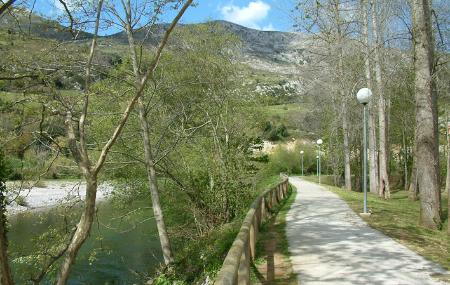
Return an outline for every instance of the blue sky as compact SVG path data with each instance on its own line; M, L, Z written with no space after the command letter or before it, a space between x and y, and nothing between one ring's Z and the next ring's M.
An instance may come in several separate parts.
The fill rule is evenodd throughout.
M292 22L290 12L293 5L291 0L224 0L204 1L200 0L198 7L193 8L184 17L183 22L191 23L196 22L202 22L211 19L220 19L225 20L251 28L265 30L292 31Z
M204 22L210 20L225 20L251 28L263 30L292 31L292 23L290 10L292 10L294 0L202 0L197 0L197 6L189 9L182 19L182 23L195 23ZM37 0L35 10L45 15L52 17L62 13L62 7L57 0L41 1ZM163 18L163 21L169 22L174 14L170 13ZM66 0L69 3L74 0Z

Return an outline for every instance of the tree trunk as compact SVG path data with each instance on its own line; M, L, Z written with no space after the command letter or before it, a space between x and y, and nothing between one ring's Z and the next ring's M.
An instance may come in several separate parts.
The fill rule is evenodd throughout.
M67 249L65 258L62 263L57 280L56 285L65 285L68 279L70 272L79 250L86 239L89 235L91 227L92 226L95 213L95 208L97 188L97 179L96 175L92 174L86 178L86 194L84 210L75 232Z
M164 220L162 209L160 204L158 183L155 169L155 165L152 151L151 147L149 125L145 113L145 108L141 98L138 102L139 115L141 126L143 133L143 139L145 159L149 184L149 189L151 194L152 204L153 211L157 226L160 241L164 259L166 265L171 264L174 260L169 238Z
M374 37L376 42L374 59L375 63L375 74L377 86L379 125L379 195L386 199L390 198L390 190L389 179L387 170L388 160L387 133L387 127L388 129L386 114L386 103L384 95L384 88L382 75L381 58L381 52L382 38L377 17L375 1L371 0L373 15L372 13L373 31Z
M441 228L440 202L439 165L437 119L437 96L433 89L433 46L430 2L427 0L413 0L413 19L414 41L415 58L414 62L415 74L416 114L416 161L418 186L420 190L420 203L421 207L420 214L420 224L427 228L433 229L437 229Z
M348 132L348 126L346 110L345 104L344 102L343 111L343 117L342 122L343 126L344 152L344 162L345 166L344 170L345 180L345 188L349 191L353 190L352 189L351 178L350 155L349 139Z
M416 168L417 160L416 156L417 150L417 129L415 129L414 140L412 154L413 161L411 171L409 188L408 189L408 195L410 200L414 201L418 200L419 196L418 180L417 175L417 166Z
M450 236L450 133L449 135L450 130L450 126L448 118L448 112L447 115L447 127L446 131L447 145L447 164L446 185L446 189L448 201L448 217L447 222L448 220L447 232Z
M450 236L450 170L449 172L450 166L450 153L448 150L447 152L447 166L446 185L446 189L448 201L448 217L447 221L448 221L447 231ZM448 142L449 144L449 141Z
M9 265L8 256L8 247L6 221L7 223L6 212L6 199L5 194L6 186L3 177L0 177L0 285L10 285L14 284ZM0 167L3 167L3 161L0 161ZM3 175L3 170L0 168L0 175ZM0 152L0 159L3 160L3 156Z
M404 190L407 191L408 185L408 164L407 166L408 158L408 151L406 141L406 135L404 129L403 129L402 133L403 151L403 163L404 173L403 177L404 177L403 182Z
M141 97L138 100L138 104L139 118L141 126L143 138L143 145L144 149L145 163L152 203L152 207L157 226L161 246L165 263L167 265L173 262L174 260L169 238L166 227L160 202L158 185L154 159L151 146L150 135L150 127L147 120L145 106ZM133 69L134 74L137 86L141 80L141 75L138 64L138 60L135 48L135 43L132 29L131 18L132 9L129 0L124 6L127 16L128 21L126 28Z
M369 170L370 192L375 194L378 193L378 160L376 136L376 132L375 101L371 100L369 103L368 133L369 147ZM370 10L368 5L367 0L361 0L361 12L363 15L363 40L365 44L365 67L366 83L368 88L372 90L372 79L370 59L369 31L368 26L368 15Z

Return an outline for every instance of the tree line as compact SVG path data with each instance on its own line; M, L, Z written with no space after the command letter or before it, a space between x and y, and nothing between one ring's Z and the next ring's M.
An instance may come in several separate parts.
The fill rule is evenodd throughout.
M300 32L309 33L314 40L310 47L314 46L314 60L311 68L310 93L317 98L313 112L321 124L315 131L326 138L328 172L334 174L336 184L343 173L346 190L357 190L361 188L362 142L362 108L356 100L356 92L363 87L367 87L373 91L374 95L369 104L368 133L369 151L369 187L371 192L389 200L392 190L402 187L409 191L411 200L421 199L420 223L423 227L441 230L444 219L441 198L443 185L449 191L449 176L448 159L448 104L450 85L449 76L449 1L378 1L372 0L342 1L338 0L320 1L298 1L293 12L296 17L296 27Z

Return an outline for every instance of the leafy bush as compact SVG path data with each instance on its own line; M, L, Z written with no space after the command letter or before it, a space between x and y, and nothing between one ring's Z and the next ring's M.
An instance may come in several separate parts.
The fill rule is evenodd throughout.
M269 163L267 164L266 171L270 175L277 174L282 172L290 174L301 174L301 156L300 151L304 151L303 158L303 163L304 175L315 174L316 172L317 162L316 157L317 153L317 149L312 145L303 145L297 144L294 148L290 150L282 146L278 146L275 150L269 157ZM322 173L326 173L326 169L325 165L327 164L326 156L322 154Z
M288 137L289 135L287 128L284 124L276 125L269 121L266 121L263 127L263 137L267 139L272 141L276 141L281 140Z

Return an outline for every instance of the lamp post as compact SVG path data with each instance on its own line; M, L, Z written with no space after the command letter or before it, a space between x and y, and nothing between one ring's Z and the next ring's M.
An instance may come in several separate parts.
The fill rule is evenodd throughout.
M320 147L323 142L322 138L317 140L318 150L318 176L319 184L321 184L321 156Z
M304 151L302 151L304 150L300 151L301 157L301 175L304 176L304 162L303 164L304 160Z
M316 159L316 176L319 176L319 157L317 154Z
M363 162L363 183L364 199L364 203L363 214L366 215L368 214L367 209L367 104L369 103L372 93L370 89L366 88L361 88L357 93L357 99L363 106Z

